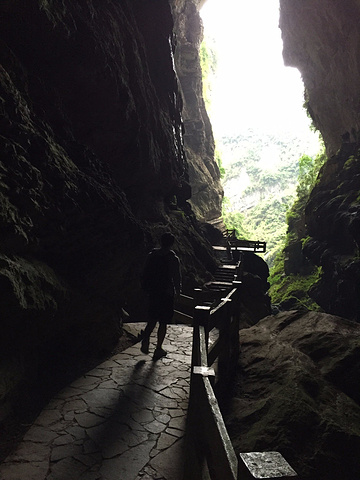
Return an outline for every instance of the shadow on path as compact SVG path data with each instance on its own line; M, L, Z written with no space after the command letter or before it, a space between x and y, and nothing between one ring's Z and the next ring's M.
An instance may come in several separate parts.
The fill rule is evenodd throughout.
M171 325L166 339L168 356L156 362L141 353L139 345L135 345L120 353L88 372L56 395L43 410L24 437L22 442L0 467L0 479L13 480L117 480L134 480L142 478L162 478L166 480L182 480L181 464L182 440L184 434L189 386L191 327ZM143 324L138 324L138 329L143 328ZM152 347L156 339L152 337Z

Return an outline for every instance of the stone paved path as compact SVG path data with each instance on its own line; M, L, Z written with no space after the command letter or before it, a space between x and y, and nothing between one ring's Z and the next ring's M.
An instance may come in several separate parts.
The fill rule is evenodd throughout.
M45 408L25 435L21 444L0 466L0 480L182 480L183 444L190 378L191 346L192 328L187 326L173 325L168 327L168 334L163 345L169 355L155 362L151 358L155 336L151 338L150 355L142 355L139 343L106 361L77 380L56 395ZM145 324L130 324L125 327L136 334Z

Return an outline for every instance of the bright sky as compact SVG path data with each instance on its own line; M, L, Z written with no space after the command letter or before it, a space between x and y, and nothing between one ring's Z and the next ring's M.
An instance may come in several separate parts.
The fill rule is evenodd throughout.
M207 0L200 13L204 24L205 34L215 39L218 57L218 67L217 76L212 86L212 104L210 116L216 138L225 133L229 135L248 128L270 131L275 130L285 130L303 135L308 133L310 122L302 106L304 101L303 93L304 89L299 70L283 65L281 32L278 27L279 19L279 0Z

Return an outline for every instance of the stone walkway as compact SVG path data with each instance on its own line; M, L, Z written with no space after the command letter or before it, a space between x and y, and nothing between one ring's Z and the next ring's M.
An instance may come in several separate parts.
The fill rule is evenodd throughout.
M156 362L152 361L151 354L154 348L155 335L151 337L150 355L140 353L140 344L135 345L106 361L77 380L56 395L45 408L25 435L21 444L0 466L0 480L182 480L183 448L190 376L192 328L187 326L173 325L168 327L168 333L163 345L169 354ZM129 324L125 327L135 335L146 324Z

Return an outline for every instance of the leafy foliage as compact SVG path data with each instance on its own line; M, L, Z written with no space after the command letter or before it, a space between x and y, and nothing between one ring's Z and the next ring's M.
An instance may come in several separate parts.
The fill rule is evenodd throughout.
M225 169L222 165L222 160L220 152L216 149L215 150L215 160L217 163L219 167L220 175L221 178L224 178L225 176Z
M307 155L303 155L299 160L299 171L298 178L297 195L309 195L311 190L314 186L319 173L319 170L326 160L326 155L323 150L317 155L313 158Z
M238 212L234 213L223 213L223 217L225 225L230 229L235 229L236 233L236 237L240 239L249 239L251 236L248 230L243 226L247 224L246 223L244 217L241 213ZM226 198L225 196L223 204L227 205L226 204Z
M301 240L302 236L299 237L296 232L296 225L301 219L311 191L314 187L321 167L326 160L326 155L323 150L313 158L307 155L303 155L299 160L298 184L296 190L297 195L293 204L286 214L286 219L288 227L288 231L289 237L286 244L290 243L291 239ZM295 237L290 235L294 230Z
M310 105L309 96L307 89L305 87L304 94L304 98L305 100L303 104L303 108L305 109L307 116L311 121L310 129L315 132L319 130L315 124L314 119L315 118L314 114Z
M307 155L303 155L299 160L299 165L298 184L296 190L297 197L291 207L286 214L286 220L288 229L284 248L294 242L301 241L303 245L307 242L309 238L304 230L298 227L304 224L303 218L305 207L311 191L316 183L319 173L321 167L326 160L326 156L324 150L313 158ZM308 290L319 278L321 271L318 267L314 267L313 271L308 275L284 275L284 253L282 252L276 256L273 266L270 270L270 293L273 303L282 303L292 298L297 306L302 306L312 310L317 310L320 308L308 297Z
M216 73L217 65L217 56L215 44L215 40L209 37L205 37L200 47L200 63L202 72L203 92L203 96L205 105L208 112L211 108L211 85L213 77Z
M255 133L252 129L235 137L223 137L218 144L225 165L225 175L223 181L224 188L227 199L223 207L223 213L224 221L228 228L235 228L239 231L246 231L249 239L267 241L267 251L265 259L271 268L277 253L282 250L286 236L286 212L295 200L300 171L306 172L307 178L310 174L306 161L299 165L298 158L304 156L304 145L303 140L284 133L280 135Z
M293 308L300 308L302 307L309 310L320 310L320 307L309 297L307 293L312 285L318 281L321 273L321 267L315 267L310 275L303 276L301 275L284 275L284 253L280 252L277 256L269 279L270 283L270 289L269 291L271 298L273 304L287 303L291 304Z

